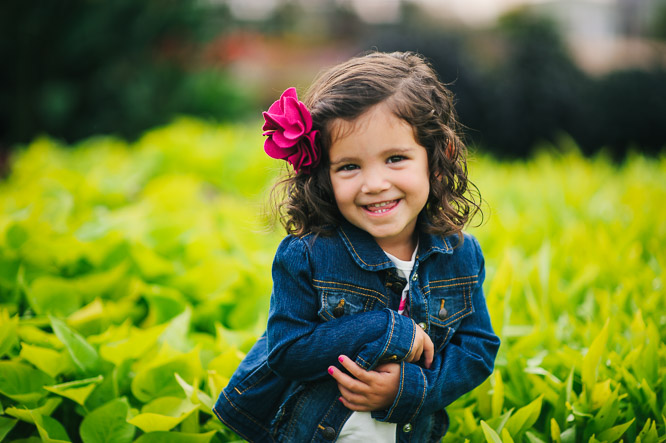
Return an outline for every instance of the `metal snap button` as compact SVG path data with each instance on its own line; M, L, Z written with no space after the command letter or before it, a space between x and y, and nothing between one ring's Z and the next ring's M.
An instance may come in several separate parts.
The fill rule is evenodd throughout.
M407 433L411 432L412 428L412 425L409 423L405 424L402 429L403 431L403 432Z
M331 427L327 427L322 430L322 436L327 440L334 440L336 436L336 434L335 430Z
M422 328L424 330L425 330L427 326L425 322L422 322L418 323L418 326Z
M412 281L416 281L418 279L418 275L416 272L412 277Z

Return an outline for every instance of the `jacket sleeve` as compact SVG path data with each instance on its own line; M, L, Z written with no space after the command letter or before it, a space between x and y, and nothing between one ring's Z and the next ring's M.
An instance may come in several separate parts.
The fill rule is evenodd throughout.
M413 344L416 326L413 321L389 309L366 312L323 322L318 315L319 303L317 292L312 283L312 264L306 240L289 236L279 245L273 265L273 288L267 328L268 353L268 366L283 378L306 381L328 376L326 368L337 363L338 356L342 354L355 358L356 363L365 369L371 369L380 361L387 358L396 361L404 359L409 353Z
M477 259L480 264L478 283L473 292L472 299L474 313L464 318L448 344L436 355L430 368L426 369L416 364L402 362L399 391L393 404L388 410L372 412L372 416L377 420L401 423L410 423L419 414L428 414L442 409L464 394L481 384L493 371L495 358L501 341L493 332L482 287L485 276L484 260L476 238L469 237L475 247Z

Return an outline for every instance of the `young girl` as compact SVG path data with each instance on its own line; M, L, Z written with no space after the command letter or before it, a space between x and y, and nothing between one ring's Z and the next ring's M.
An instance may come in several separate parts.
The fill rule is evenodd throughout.
M299 102L292 87L265 113L266 154L287 160L295 169L281 181L284 198L278 204L288 235L278 247L273 266L273 286L267 331L250 350L213 408L219 419L249 441L311 442L439 441L449 427L444 407L482 382L492 372L499 341L491 327L483 292L484 260L477 240L461 231L478 207L469 195L464 145L459 138L451 94L421 57L411 53L374 53L348 61L327 71L313 84L304 103Z

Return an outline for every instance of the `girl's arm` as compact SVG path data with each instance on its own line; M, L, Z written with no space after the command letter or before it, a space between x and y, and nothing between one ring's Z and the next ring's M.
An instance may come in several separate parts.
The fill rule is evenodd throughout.
M381 361L403 361L411 352L417 327L412 320L389 309L361 313L324 322L318 317L319 303L317 292L312 284L312 265L306 241L289 235L278 248L273 266L273 289L267 329L268 350L268 364L276 373L285 378L306 381L328 376L327 368L337 362L338 356L342 354L352 357L359 366L365 369L371 369Z
M436 355L430 368L426 369L415 364L402 362L400 384L396 398L389 409L371 413L377 420L403 423L409 423L420 413L428 414L442 409L464 394L482 383L493 371L495 358L500 344L499 338L493 332L482 288L485 272L483 259L477 240L473 239L477 252L477 257L481 264L478 283L472 295L473 314L465 317L449 343Z

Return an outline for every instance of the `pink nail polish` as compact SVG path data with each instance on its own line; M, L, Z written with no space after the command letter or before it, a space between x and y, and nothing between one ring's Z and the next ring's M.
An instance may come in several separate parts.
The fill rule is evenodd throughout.
M334 371L334 368L333 367L329 367L328 369L328 373L332 375Z
M338 359L341 363L343 362L344 358L343 356L339 356Z

